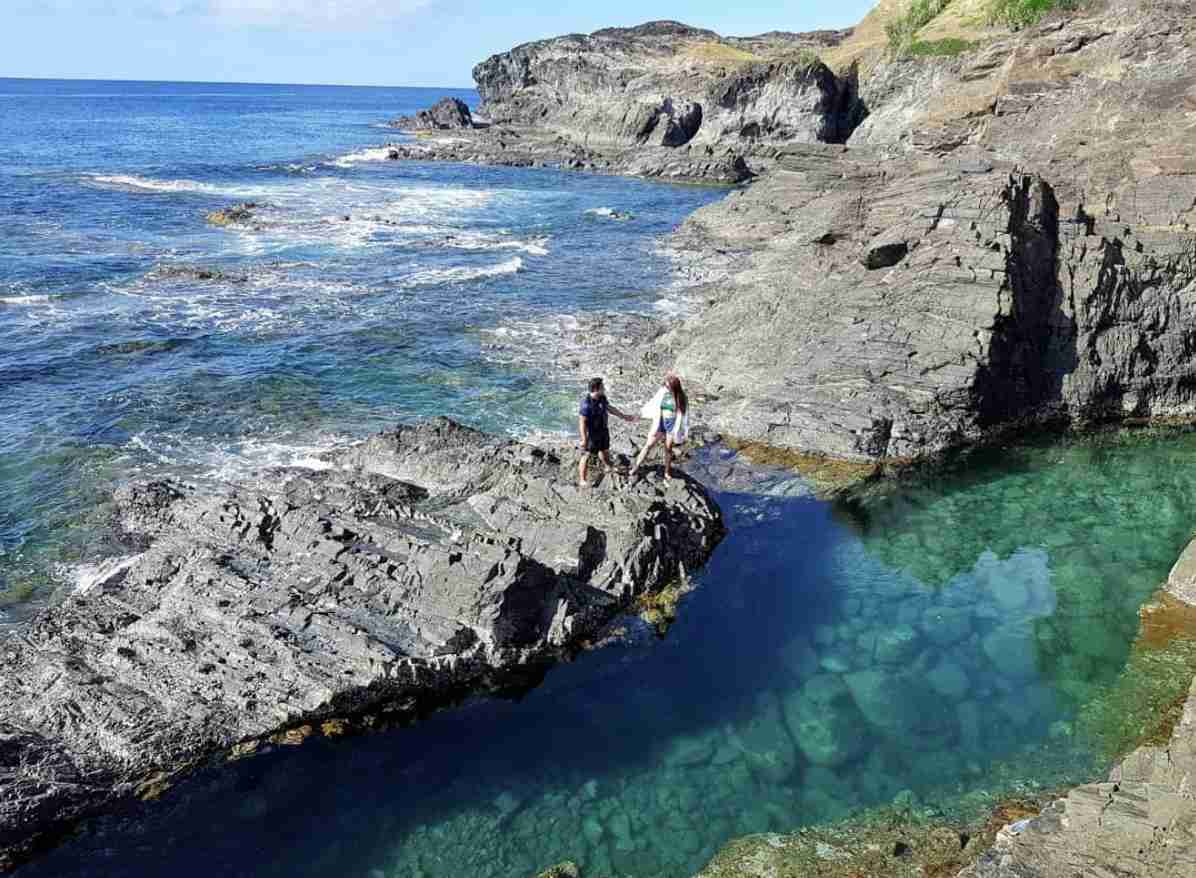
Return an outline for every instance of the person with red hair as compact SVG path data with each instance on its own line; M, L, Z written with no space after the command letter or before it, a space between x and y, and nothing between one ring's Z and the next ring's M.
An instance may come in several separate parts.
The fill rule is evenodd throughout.
M629 474L635 475L651 449L658 443L664 443L664 475L666 479L672 479L673 446L684 443L688 429L688 402L680 378L670 371L666 374L663 385L656 395L644 408L642 415L653 418L647 439Z

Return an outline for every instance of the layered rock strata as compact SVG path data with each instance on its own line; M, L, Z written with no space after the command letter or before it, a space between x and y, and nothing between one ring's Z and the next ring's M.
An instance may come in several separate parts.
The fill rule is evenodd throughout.
M496 439L443 420L382 434L331 460L327 470L285 469L269 472L263 484L201 488L173 482L132 485L118 493L116 526L135 553L109 577L37 616L29 626L0 644L0 680L7 696L0 712L0 864L10 865L84 816L125 797L154 795L207 756L251 752L263 739L295 737L379 714L405 717L467 695L534 684L550 662L584 644L640 595L660 588L703 563L724 532L719 509L697 484L685 479L577 489L575 462L549 449Z
M838 75L817 59L817 49L839 44L847 32L827 31L808 34L771 33L749 38L729 38L674 22L652 22L638 27L601 30L589 35L569 35L522 45L488 59L473 69L484 113L493 123L488 131L392 145L392 158L478 162L517 166L549 166L688 181L737 183L769 166L778 144L794 142L843 142L862 118L854 73Z
M787 150L770 175L691 216L673 242L684 251L719 254L720 269L709 284L696 290L698 314L627 357L613 372L633 376L647 361L656 372L672 365L703 395L702 421L728 434L776 447L863 460L920 458L988 437L1013 424L1196 413L1193 313L1196 309L1196 234L1164 223L1164 202L1137 204L1155 223L1132 223L1064 201L1048 177L980 156L883 158L866 149L810 146Z
M990 438L1015 425L1196 415L1193 319L1196 299L1196 139L1192 137L1196 23L1181 4L1117 0L1083 7L1095 14L1054 19L1025 32L993 32L991 44L948 58L875 57L860 86L869 114L843 147L815 144L778 146L766 175L692 216L673 241L691 264L706 264L706 285L695 288L696 316L615 363L628 376L675 366L704 397L702 420L727 434L778 448L864 461L915 459Z

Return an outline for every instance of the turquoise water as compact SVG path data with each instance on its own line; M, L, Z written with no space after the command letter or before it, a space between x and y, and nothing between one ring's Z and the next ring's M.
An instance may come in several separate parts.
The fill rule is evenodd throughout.
M623 641L551 672L544 685L517 702L482 701L435 716L414 727L342 742L319 740L205 773L151 806L92 824L80 837L25 872L32 876L361 876L371 878L517 878L569 857L589 876L691 876L729 837L841 819L865 808L894 802L951 818L975 816L1001 794L1089 779L1106 768L1079 721L1083 707L1113 687L1124 667L1137 626L1136 609L1163 580L1196 522L1196 434L1108 434L1077 443L998 449L972 458L966 467L850 507L814 500L798 479L715 450L685 466L716 488L732 528L663 640L633 620Z
M158 473L225 476L297 461L405 418L446 414L487 429L513 433L569 428L580 391L571 370L586 315L654 314L669 306L669 263L657 251L658 237L723 191L549 171L387 161L382 144L401 137L383 122L428 105L446 90L214 84L0 80L0 408L0 626L17 623L56 590L73 587L102 548L89 542L100 504L117 482ZM258 204L252 222L228 228L211 225L205 215L245 201ZM632 219L616 223L595 212L605 208L627 212Z

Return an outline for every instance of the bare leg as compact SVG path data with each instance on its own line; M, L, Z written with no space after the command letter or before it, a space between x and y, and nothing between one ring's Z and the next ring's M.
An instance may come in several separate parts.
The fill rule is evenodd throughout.
M604 466L604 471L609 474L614 472L614 467L611 459L609 450L603 450L600 454L600 459Z
M579 487L586 487L588 483L587 479L588 473L589 451L583 448L579 465Z
M658 433L653 432L649 434L641 451L635 462L634 466L632 467L631 474L635 473L645 460L647 455L652 448L658 442Z
M672 478L673 445L673 441L671 436L665 438L664 449L664 457L665 463L664 476L667 480Z

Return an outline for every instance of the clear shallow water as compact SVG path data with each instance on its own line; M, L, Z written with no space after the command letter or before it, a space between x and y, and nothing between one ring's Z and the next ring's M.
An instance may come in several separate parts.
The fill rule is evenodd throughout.
M478 427L509 432L568 428L577 388L563 384L577 343L578 314L654 311L669 280L667 262L655 250L658 237L722 191L555 172L387 162L378 146L399 136L380 123L422 107L450 90L203 84L0 80L0 322L0 625L14 622L77 574L74 566L96 553L89 524L113 482L158 471L227 475L274 463L301 463L327 447L404 418L445 413ZM207 223L206 214L245 201L259 204L252 224L222 228ZM619 223L589 212L604 207L630 212L634 219Z
M665 640L657 640L638 624L629 624L629 640L553 671L544 685L518 702L483 702L433 717L419 726L346 742L317 741L205 774L146 810L98 825L22 874L37 876L243 875L250 876L524 876L567 857L581 862L587 876L688 876L729 837L843 818L861 808L898 801L950 817L973 817L1002 793L1089 779L1105 769L1097 744L1102 729L1085 708L1116 687L1137 628L1137 607L1155 590L1191 533L1196 493L1196 434L1105 435L1071 445L1003 449L972 458L967 468L849 509L813 500L797 479L716 453L686 467L714 485L732 527Z

